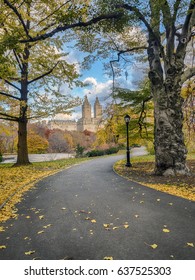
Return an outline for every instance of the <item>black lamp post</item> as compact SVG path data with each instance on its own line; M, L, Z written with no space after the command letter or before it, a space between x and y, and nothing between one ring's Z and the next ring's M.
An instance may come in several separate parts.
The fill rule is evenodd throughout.
M127 157L127 161L125 166L127 167L131 167L132 165L130 161L130 155L129 140L129 133L128 128L130 120L130 116L128 115L127 114L124 118L126 125L127 140L127 153L126 151Z

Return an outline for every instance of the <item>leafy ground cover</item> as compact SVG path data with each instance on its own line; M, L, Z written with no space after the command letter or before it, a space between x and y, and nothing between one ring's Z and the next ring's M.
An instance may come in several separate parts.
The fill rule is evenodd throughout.
M88 158L72 158L68 159L48 162L34 163L30 165L26 166L16 167L12 167L12 164L1 164L0 167L0 222L6 221L8 219L12 217L17 217L17 210L14 205L20 201L21 201L23 194L34 186L36 182L45 177L52 175L61 170L69 167L73 165L78 164L87 159Z
M191 176L185 176L169 177L157 176L153 174L154 166L154 156L149 155L137 157L131 159L132 167L125 167L125 160L121 160L117 162L114 166L114 170L120 175L128 179L142 184L151 188L177 196L182 197L189 200L195 201L195 154L190 154L188 157L187 163L191 170L192 174Z

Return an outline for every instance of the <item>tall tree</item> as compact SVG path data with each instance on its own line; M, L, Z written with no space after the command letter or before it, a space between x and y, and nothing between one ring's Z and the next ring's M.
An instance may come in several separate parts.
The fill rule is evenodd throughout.
M18 122L18 150L17 165L29 164L27 142L27 123L29 118L37 117L37 114L33 115L34 111L38 112L38 116L46 116L42 113L55 112L56 108L63 110L71 108L78 104L78 100L74 100L69 96L62 94L59 89L62 82L65 82L71 86L78 77L76 70L75 65L67 63L66 55L63 51L63 43L72 39L71 30L75 30L78 28L84 28L105 19L119 17L118 13L107 15L96 15L92 12L88 13L89 5L91 1L84 1L80 0L74 1L65 1L61 0L57 1L52 0L40 1L31 0L19 1L0 0L0 43L0 79L1 83L0 94L5 106L1 106L0 118L6 120ZM6 102L11 100L16 103L18 110L17 114L8 113L9 107Z
M183 114L182 110L183 100L181 96L181 89L184 82L195 75L195 67L188 68L185 61L187 48L195 33L195 0L186 1L176 0L150 0L146 1L140 0L125 0L109 1L105 2L101 0L97 1L101 7L112 10L117 8L124 11L129 17L129 24L138 26L144 29L147 33L148 40L147 53L149 65L149 78L151 82L151 89L154 102L155 127L154 138L156 160L155 167L155 174L162 175L189 174L189 170L186 164L186 160L187 150L185 146L182 128L183 124Z

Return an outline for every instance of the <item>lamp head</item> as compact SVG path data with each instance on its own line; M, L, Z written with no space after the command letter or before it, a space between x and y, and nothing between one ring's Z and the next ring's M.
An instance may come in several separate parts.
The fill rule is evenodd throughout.
M127 114L124 118L125 122L128 123L130 122L130 116Z

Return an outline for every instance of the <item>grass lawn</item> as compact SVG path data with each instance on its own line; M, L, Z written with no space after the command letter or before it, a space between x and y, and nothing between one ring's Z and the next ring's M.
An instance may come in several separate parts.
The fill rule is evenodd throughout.
M169 177L157 176L153 174L154 166L154 156L149 155L143 156L135 157L131 159L132 167L125 167L125 160L118 161L114 166L115 171L120 175L130 180L140 183L144 185L160 191L164 192L190 200L195 201L195 154L188 155L187 163L190 168L192 172L192 176L185 176Z
M60 160L48 162L34 163L30 165L26 166L16 167L12 167L12 164L1 164L0 167L0 222L5 221L11 217L17 217L17 209L13 206L17 203L22 200L22 195L27 191L33 187L36 182L43 178L53 174L63 169L65 169L73 165L78 164L88 159L86 158L72 158L68 159Z

